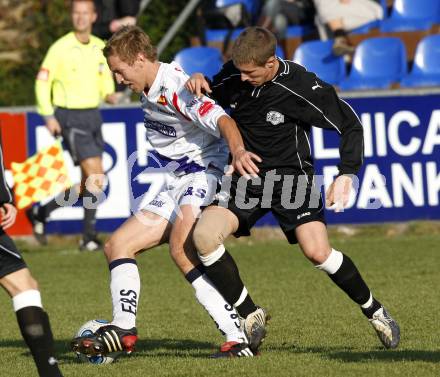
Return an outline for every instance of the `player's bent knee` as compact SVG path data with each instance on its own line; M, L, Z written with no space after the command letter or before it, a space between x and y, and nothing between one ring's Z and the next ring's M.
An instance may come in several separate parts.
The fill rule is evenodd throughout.
M314 247L316 248L311 248L306 251L304 251L305 256L314 264L316 265L321 264L325 262L329 256L331 250L327 250L326 248L320 247Z
M0 280L0 283L9 294L12 297L29 290L37 290L39 289L37 281L33 278L30 272L27 268L25 268L7 275Z
M39 290L39 286L37 281L31 276L28 283L29 288L35 290Z
M110 240L109 240L104 243L104 253L107 259L109 260L111 258L112 250L113 245L112 244Z
M219 246L223 244L224 240L224 237L221 231L218 230L218 228L203 225L203 223L199 223L196 227L193 234L193 241L198 253L203 256L208 255L218 249Z
M30 275L29 276L24 283L24 284L17 286L17 292L20 293L30 290L39 290L39 286L37 281Z
M125 258L135 258L135 252L130 250L128 246L127 247L127 242L124 242L116 237L111 237L104 245L104 253L108 261L112 261L116 259Z

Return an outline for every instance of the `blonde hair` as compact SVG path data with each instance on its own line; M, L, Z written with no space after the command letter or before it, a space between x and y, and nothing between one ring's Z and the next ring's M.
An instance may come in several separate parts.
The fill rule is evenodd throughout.
M149 37L143 30L136 26L123 26L122 28L113 34L111 38L107 42L103 50L104 55L107 59L110 56L118 56L123 61L130 65L132 65L136 59L139 53L144 55L149 60L153 62L157 60L157 52L155 47L153 46Z
M265 28L259 27L248 27L240 33L232 48L232 59L235 66L252 63L258 66L263 66L271 56L275 56L277 41L275 35Z

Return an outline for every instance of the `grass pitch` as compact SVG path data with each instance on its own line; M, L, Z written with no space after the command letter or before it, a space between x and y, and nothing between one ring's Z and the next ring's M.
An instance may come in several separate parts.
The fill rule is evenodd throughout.
M261 350L261 357L250 359L211 360L207 358L223 340L209 317L194 299L192 288L177 271L164 246L145 253L138 258L142 282L142 287L137 321L140 338L135 355L120 358L115 364L98 366L79 364L67 345L81 324L92 318L111 319L111 303L108 285L108 271L103 255L95 253L79 253L74 239L55 239L47 248L37 248L24 241L18 243L29 266L40 284L44 305L50 316L60 363L65 376L195 376L345 376L440 376L440 248L440 225L433 223L393 227L339 228L331 230L333 247L345 252L354 260L367 283L401 326L401 344L397 350L384 350L371 327L360 311L331 281L325 274L314 269L295 246L290 246L273 231L260 231L259 235L242 240L231 240L228 245L240 268L242 276L255 301L269 309L272 315L268 336ZM0 376L24 377L37 375L31 357L20 336L10 300L3 293L0 297L1 318L0 335Z

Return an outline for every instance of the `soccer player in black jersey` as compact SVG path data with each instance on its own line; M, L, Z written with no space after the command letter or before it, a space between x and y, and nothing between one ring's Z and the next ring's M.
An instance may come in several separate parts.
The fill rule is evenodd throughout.
M18 324L22 335L33 356L40 377L62 377L54 352L54 342L48 316L42 307L41 298L37 282L32 276L14 242L4 231L15 223L17 211L14 205L12 196L5 179L2 148L0 140L0 264L0 284L11 297Z
M273 34L264 28L250 27L242 32L233 46L232 61L226 63L210 84L199 74L194 74L187 83L187 88L200 95L202 90L208 92L225 108L231 108L231 115L236 121L242 134L246 150L250 151L262 158L261 162L255 162L259 170L258 175L248 182L235 173L230 180L225 179L216 204L205 209L194 231L194 239L200 258L206 269L206 273L226 300L235 306L240 315L245 318L258 310L244 286L235 262L222 243L229 235L246 236L256 221L269 211L273 212L290 244L298 243L303 253L317 268L326 272L332 281L360 306L386 348L396 348L400 339L399 327L379 301L374 297L351 259L340 251L333 249L329 243L318 179L314 172L309 137L311 126L334 130L340 134L340 153L339 174L329 188L326 195L326 204L337 211L342 211L347 204L354 174L360 169L363 158L363 129L358 117L347 103L338 97L333 87L319 79L315 74L292 62L275 57L276 40ZM264 325L264 310L259 325Z

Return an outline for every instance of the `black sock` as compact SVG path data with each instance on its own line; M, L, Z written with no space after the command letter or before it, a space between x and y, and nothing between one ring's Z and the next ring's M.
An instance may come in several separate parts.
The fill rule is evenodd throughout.
M239 299L244 289L244 285L242 281L236 264L231 255L226 250L223 255L215 262L209 266L205 266L205 273L213 283L218 290L229 304L234 305L241 318L246 318L250 313L254 312L257 308L248 293L243 301L243 302L236 306L235 304Z
M370 298L370 291L368 287L361 276L358 270L350 258L343 253L343 260L341 265L337 271L333 274L329 275L333 282L341 288L350 298L358 304L361 305L365 304Z
M204 274L205 273L205 269L203 265L201 264L200 264L196 266L185 275L186 280L191 284L198 278Z
M83 235L84 239L88 240L96 238L96 232L95 228L96 222L96 215L97 207L99 203L99 198L94 194L86 189L85 188L82 195L83 201L84 214L83 229Z
M343 29L337 29L333 31L333 34L335 38L338 37L345 37L347 36L347 32Z
M90 209L84 208L84 214L83 233L84 239L94 239L96 236L96 231L95 227L96 223L96 209Z
M58 362L55 357L54 348L54 341L48 317L42 308L35 306L31 306L20 309L16 313L17 319L21 333L33 356L40 377L63 377L58 367Z
M361 308L362 311L365 316L370 319L372 318L374 313L379 309L381 308L382 304L373 297L373 301L371 305L367 308Z
M247 293L245 298L243 302L239 305L235 307L239 315L243 318L247 318L248 315L258 309L257 308L257 307L248 293Z
M53 199L49 202L44 205L45 206L40 206L38 210L37 217L40 221L44 221L48 216L49 218L50 213L59 208L65 205L70 205L70 196L72 192L73 188L70 188L58 195ZM61 205L57 203L60 201Z

